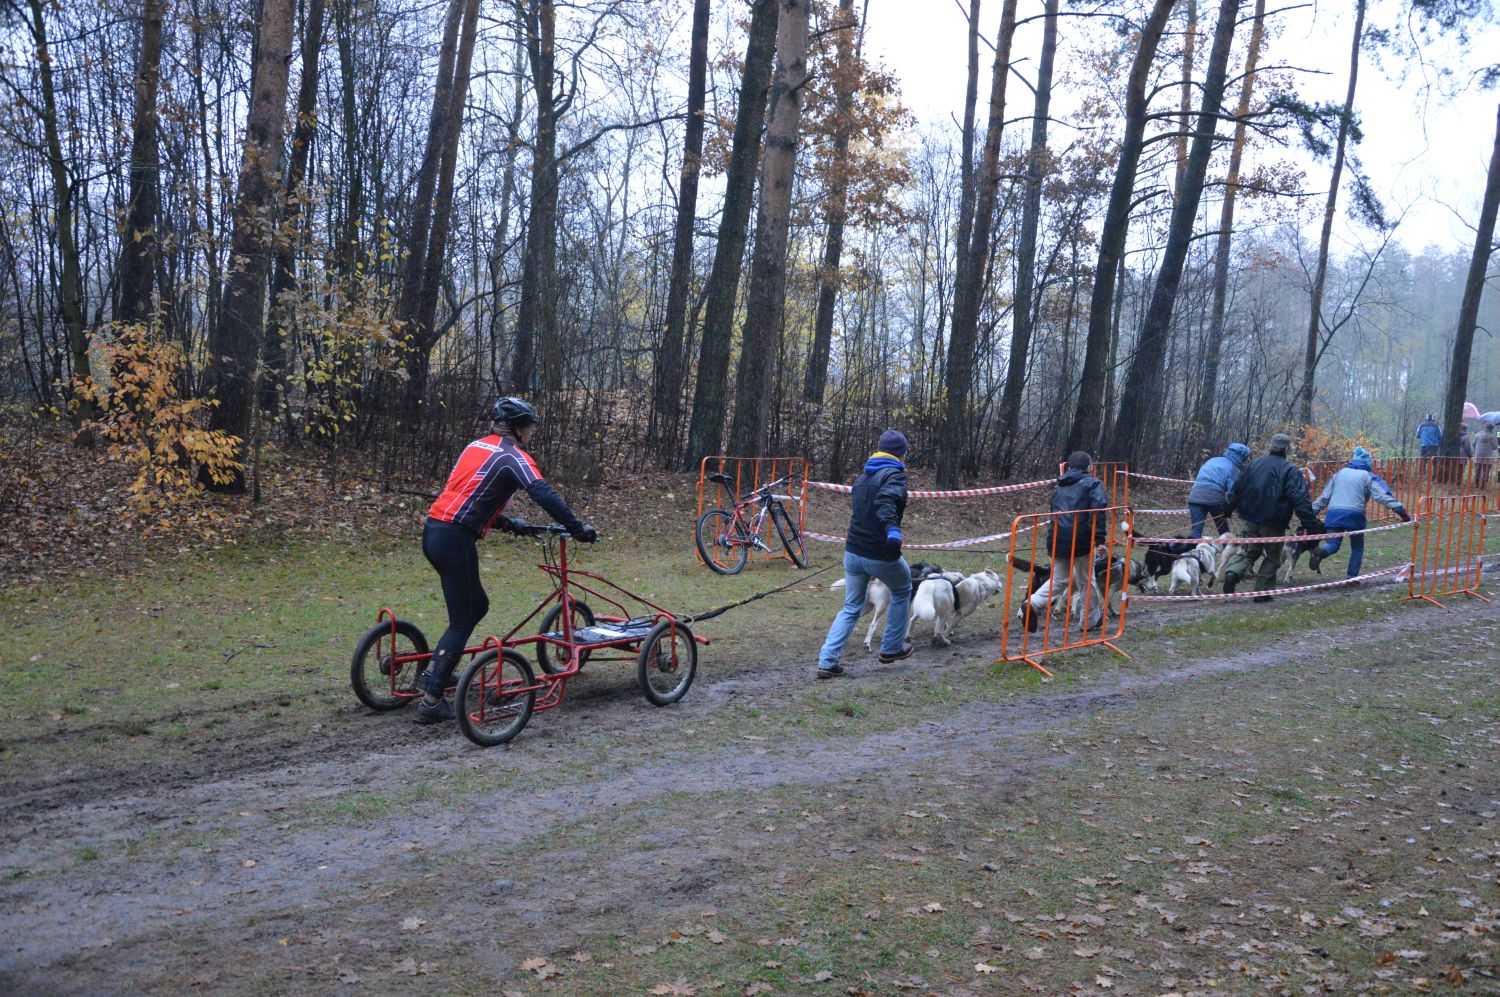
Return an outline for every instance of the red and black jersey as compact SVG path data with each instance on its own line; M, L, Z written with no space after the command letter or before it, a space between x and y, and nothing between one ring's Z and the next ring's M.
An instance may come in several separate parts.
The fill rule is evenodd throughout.
M554 489L545 481L533 459L512 440L496 435L489 435L470 443L461 454L449 476L443 491L428 511L432 519L457 525L478 537L484 536L498 520L515 491L523 487L532 500L558 522L574 532L583 526Z

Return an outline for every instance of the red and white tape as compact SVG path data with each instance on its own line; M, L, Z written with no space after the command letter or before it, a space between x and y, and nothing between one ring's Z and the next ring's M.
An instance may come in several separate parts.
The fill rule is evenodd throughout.
M1043 487L1055 484L1054 478L1037 481L1008 485L971 489L947 490L914 490L908 492L908 498L966 498L1006 493ZM852 492L853 486L834 483L808 480L807 487L848 494Z
M938 543L902 543L903 549L935 550L955 549L1007 539L1011 536L1011 531L999 534ZM807 538L829 543L846 543L847 537L822 534L805 530L802 535ZM1020 532L1026 532L1036 527L1023 527Z
M1191 485L1195 483L1193 480L1159 476L1130 471L1124 472L1131 477L1154 481L1170 483L1185 484Z
M1262 591L1247 591L1231 593L1212 593L1197 595L1138 595L1130 596L1130 603L1149 601L1203 601L1252 598L1263 595L1281 595L1346 586L1367 580L1409 571L1412 565L1409 563L1336 581Z
M1392 530L1416 525L1414 520L1357 530L1304 535L1261 538L1238 537L1224 538L1203 538L1200 542L1226 545L1231 544L1244 545L1295 542L1330 539ZM1153 544L1182 544L1191 538L1159 538L1135 537L1134 541L1137 546Z
M1133 509L1132 511L1138 515L1142 514L1155 515L1191 515L1191 510L1185 508L1183 509Z

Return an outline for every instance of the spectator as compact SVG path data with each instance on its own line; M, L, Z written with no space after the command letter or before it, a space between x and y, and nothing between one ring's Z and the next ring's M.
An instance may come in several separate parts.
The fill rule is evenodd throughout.
M1419 443L1421 456L1425 458L1437 456L1441 445L1442 437L1442 431L1432 413L1428 413L1424 419L1417 428L1416 433Z
M1313 505L1314 513L1327 509L1326 526L1329 531L1365 530L1367 526L1365 511L1368 501L1377 501L1393 511L1404 521L1410 522L1411 516L1383 479L1372 472L1372 454L1362 446L1355 446L1351 460L1330 479L1321 496ZM1364 550L1364 534L1356 533L1349 537L1350 547L1347 576L1353 578L1359 574ZM1309 566L1317 572L1321 561L1339 550L1343 538L1335 537L1324 541L1309 556Z
M851 517L844 556L846 603L835 618L820 652L817 677L825 680L845 673L840 661L843 649L865 606L867 588L871 579L878 579L890 588L891 596L879 660L885 664L910 656L914 646L906 639L912 583L910 568L901 552L901 525L907 498L907 480L904 460L909 443L902 433L891 428L880 436L876 452L870 457L853 488Z
M1310 533L1322 533L1323 529L1312 508L1306 481L1301 471L1285 458L1292 442L1288 434L1278 433L1271 438L1268 454L1251 462L1228 492L1228 513L1238 513L1244 525L1239 535L1244 538L1284 537L1294 513ZM1224 569L1224 591L1230 594L1257 564L1255 602L1270 602L1283 553L1282 543L1241 544Z
M1468 424L1465 423L1461 425L1461 433L1459 441L1459 456L1466 460L1471 460L1474 456L1472 441L1472 436Z
M1231 443L1222 455L1210 458L1199 469L1187 499L1191 520L1190 538L1197 539L1202 537L1206 519L1212 515L1219 535L1228 531L1227 494L1251 454L1250 448L1241 443Z
M1110 500L1102 482L1091 473L1093 459L1086 453L1078 450L1068 457L1066 470L1056 483L1051 503L1052 517L1046 541L1051 561L1051 577L1039 587L1022 607L1020 613L1027 631L1034 632L1039 628L1042 615L1072 594L1072 614L1084 630L1102 628L1104 621L1104 601L1095 580L1093 567L1095 546L1109 543L1108 516L1090 511L1109 508Z
M1497 452L1497 439L1494 425L1481 420L1471 435L1471 445L1475 467L1474 482L1476 489L1481 491L1487 487Z

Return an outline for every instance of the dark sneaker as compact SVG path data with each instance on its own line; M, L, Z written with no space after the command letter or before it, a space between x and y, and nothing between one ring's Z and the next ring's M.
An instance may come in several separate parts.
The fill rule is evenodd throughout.
M892 653L881 652L878 660L882 663L890 663L904 659L912 655L915 646L907 640L899 651Z
M1039 628L1040 621L1038 614L1032 611L1028 603L1022 606L1017 615L1021 620L1027 633L1035 633Z
M1257 603L1268 603L1273 601L1273 596L1267 594L1263 595L1257 595L1253 597L1252 602Z
M434 702L425 697L417 703L416 720L417 724L430 724L454 720L455 714L452 705L445 699L440 699Z
M818 667L816 675L817 679L831 679L845 674L845 670L840 664L835 664L828 668Z
M1317 552L1311 552L1308 557L1308 565L1311 571L1320 573L1320 566L1322 562L1322 558Z
M1241 580L1239 576L1234 574L1226 574L1224 581L1223 591L1227 594L1232 594Z

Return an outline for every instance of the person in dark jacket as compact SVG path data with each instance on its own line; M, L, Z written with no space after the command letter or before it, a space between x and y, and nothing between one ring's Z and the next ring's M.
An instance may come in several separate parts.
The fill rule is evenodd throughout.
M871 579L878 579L892 591L879 660L885 664L910 656L914 646L906 640L912 584L910 569L901 552L902 533L901 525L907 498L907 481L904 460L909 444L902 433L892 428L881 435L876 452L870 457L853 488L851 516L844 559L846 603L835 618L819 655L817 678L830 678L845 673L840 661L843 649L865 606L867 588Z
M1259 538L1285 536L1294 513L1310 533L1324 533L1311 504L1307 482L1300 469L1285 458L1292 442L1288 434L1278 433L1271 438L1268 454L1251 462L1228 492L1228 513L1237 513L1243 524L1240 537ZM1224 568L1224 591L1230 594L1260 561L1256 574L1256 591L1263 594L1255 596L1255 602L1269 602L1283 554L1283 543L1258 543L1240 545Z
M1442 439L1442 431L1433 414L1429 412L1417 428L1416 434L1420 447L1420 453L1422 457L1433 457L1438 455Z
M1066 470L1058 480L1052 497L1051 511L1056 514L1049 525L1046 542L1051 564L1050 578L1035 591L1019 612L1029 633L1037 630L1045 613L1072 594L1072 616L1084 630L1102 627L1104 620L1104 602L1095 580L1093 567L1095 547L1109 542L1109 516L1092 511L1109 508L1109 496L1102 482L1091 474L1092 458L1086 453L1078 450L1068 457Z
M1187 500L1191 518L1190 538L1201 539L1206 520L1212 515L1219 535L1228 530L1229 521L1226 511L1227 495L1252 451L1242 443L1232 443L1226 449L1223 455L1211 458L1200 467Z

